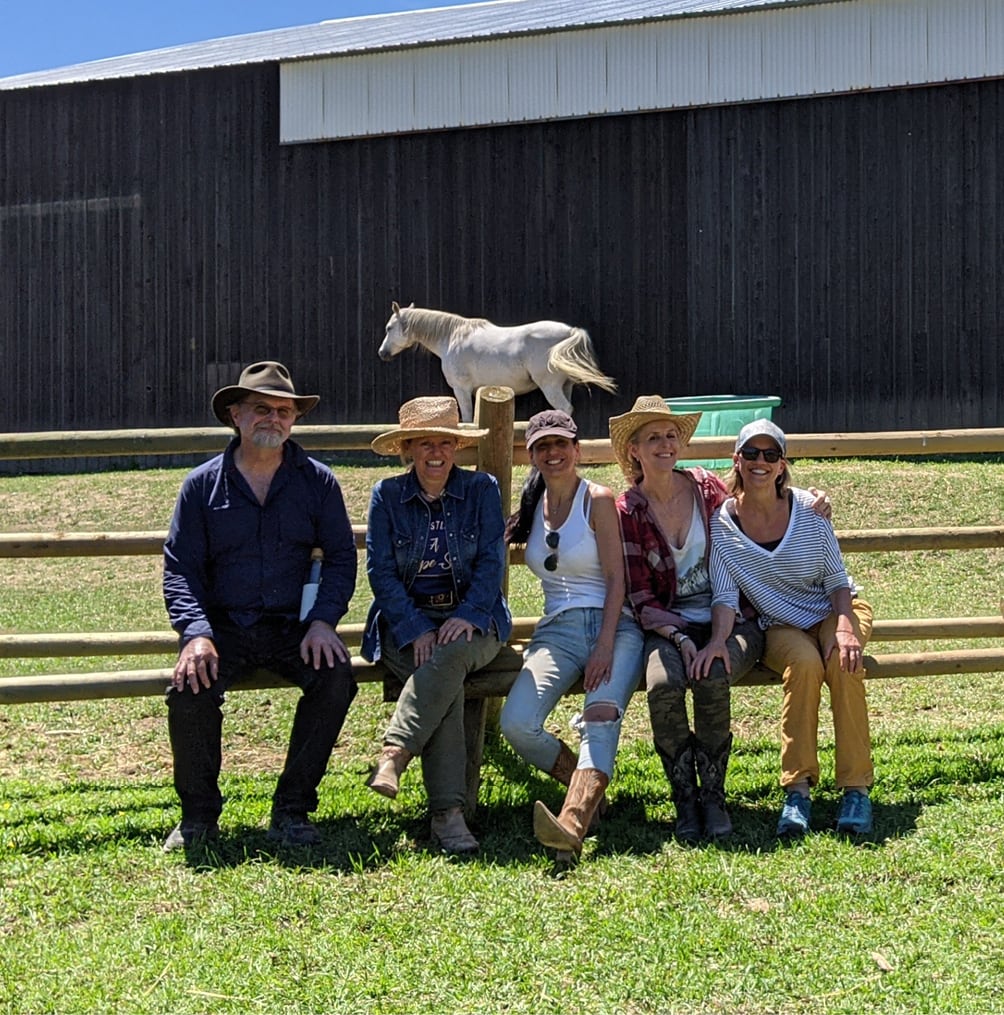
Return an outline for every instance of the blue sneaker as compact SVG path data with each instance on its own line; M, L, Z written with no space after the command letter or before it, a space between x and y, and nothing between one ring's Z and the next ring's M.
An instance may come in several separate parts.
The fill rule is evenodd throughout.
M797 792L788 792L778 823L776 833L780 837L793 837L805 835L809 831L811 812L811 799Z
M872 806L869 795L856 790L849 790L844 794L836 825L838 833L854 835L861 835L870 833L873 829Z

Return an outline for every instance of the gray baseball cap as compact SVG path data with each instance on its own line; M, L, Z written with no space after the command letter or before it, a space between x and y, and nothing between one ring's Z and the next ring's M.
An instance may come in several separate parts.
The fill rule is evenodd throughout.
M783 457L787 457L786 444L786 438L784 432L775 424L770 419L762 418L753 421L742 427L736 439L735 450L736 454L752 438L759 435L767 436L776 443Z

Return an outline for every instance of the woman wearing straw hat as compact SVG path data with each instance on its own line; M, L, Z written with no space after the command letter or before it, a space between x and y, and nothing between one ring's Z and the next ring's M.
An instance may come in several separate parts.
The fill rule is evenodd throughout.
M609 420L613 452L631 486L617 499L627 564L628 599L645 634L646 689L655 747L671 785L676 812L676 834L683 842L730 835L733 827L725 805L725 777L731 746L730 687L758 661L764 639L753 617L741 618L711 664L702 673L696 666L699 651L719 634L712 628L709 523L712 514L728 495L719 478L702 468L677 469L678 456L695 432L702 413L675 413L661 396L640 396L630 411ZM687 715L686 690L693 697L693 731Z
M643 636L625 604L624 565L613 492L578 475L579 450L576 423L562 410L546 410L529 419L525 437L532 467L523 490L519 509L507 525L506 542L525 545L525 562L542 583L545 610L525 653L523 666L508 696L499 719L502 732L523 758L569 787L560 814L555 817L540 800L534 807L534 833L540 842L557 850L559 861L577 856L612 775L624 712L640 677ZM560 699L581 677L586 693L583 711L571 721L581 738L580 756L544 728L544 722Z
M446 853L471 853L479 848L464 819L466 750L463 715L465 676L491 662L511 632L511 615L501 591L505 563L504 524L497 481L490 474L457 468L454 462L456 450L476 444L489 431L460 427L458 405L452 397L420 397L403 404L399 411L400 426L376 438L370 446L379 455L397 455L411 467L402 474L379 481L372 491L367 530L367 571L374 597L367 621L361 654L370 661L379 659L405 684L384 737L383 749L367 785L389 799L397 796L401 776L412 757L419 754L431 813L431 836Z

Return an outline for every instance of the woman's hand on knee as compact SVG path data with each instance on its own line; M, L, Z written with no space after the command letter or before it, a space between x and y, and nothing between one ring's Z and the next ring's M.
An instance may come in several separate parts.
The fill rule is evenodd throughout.
M439 644L447 644L466 636L466 641L471 642L475 631L474 625L470 621L455 617L450 617L440 627L437 640Z
M583 685L586 692L594 690L610 679L612 670L613 652L612 646L608 647L597 645L589 656L583 674Z
M424 633L414 640L412 644L413 648L413 653L414 665L416 669L423 665L431 658L436 645L437 636L435 630Z
M727 674L731 674L731 658L725 641L713 641L708 642L700 651L696 652L692 659L687 665L687 672L690 679L699 680L708 676L716 659L721 659ZM683 660L687 662L686 655ZM684 648L688 647L686 642Z

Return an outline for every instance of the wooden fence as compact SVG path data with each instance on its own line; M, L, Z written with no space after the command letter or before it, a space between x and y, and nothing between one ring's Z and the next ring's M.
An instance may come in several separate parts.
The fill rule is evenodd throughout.
M869 679L975 672L1004 672L1004 602L999 615L875 621L872 644L927 639L1002 639L996 647L866 655ZM217 453L227 436L219 427L163 430L0 435L0 460L172 454L192 452ZM1004 453L1004 428L975 430L787 436L790 456L815 458ZM0 704L131 697L163 694L171 674L169 668L0 677ZM165 631L46 634L26 633L0 634L0 658L111 657L173 654L178 646L173 632ZM504 388L482 388L478 395L474 425L490 430L478 448L459 452L460 463L488 471L498 478L506 512L512 502L512 467L528 462L522 439L526 423L515 423L512 392ZM16 558L160 555L166 533L162 531L0 533L0 558ZM512 639L492 663L467 681L468 807L472 813L477 801L487 702L506 694L520 667L522 649L539 618L516 617ZM932 549L965 550L1004 546L1004 525L837 531L843 553ZM371 440L390 426L298 426L295 437L308 451L368 451ZM734 437L696 437L684 455L692 460L730 456ZM609 439L583 439L581 460L588 465L613 462ZM355 656L352 665L360 683L385 680L383 668ZM285 685L271 673L259 672L240 688L271 688ZM742 681L746 684L777 683L781 677L760 665ZM338 629L348 647L360 646L363 624L345 624ZM355 525L357 546L364 547L365 526ZM510 551L510 564L522 564L522 551Z
M15 459L151 455L219 451L226 432L216 427L150 430L67 433L0 434L0 459ZM790 457L850 457L1004 453L1004 428L852 434L787 435ZM0 704L162 694L169 670L145 670L0 678ZM162 655L176 651L176 637L169 631L78 634L0 634L0 658L15 658ZM160 555L165 535L163 531L0 533L0 557L15 558ZM458 454L461 464L472 464L497 476L507 512L512 501L512 466L528 462L522 439L525 423L515 422L512 393L506 388L484 388L479 391L475 424L490 431L479 447ZM843 553L931 549L964 550L1004 546L1004 525L837 531ZM872 655L865 657L870 678L1004 671L1004 645L999 647ZM942 639L1004 638L1004 603L1001 615L875 621L872 643ZM468 684L471 699L504 693L516 672L521 648L536 624L537 617L516 617L511 648ZM295 437L308 451L368 451L371 440L389 426L298 426ZM692 460L729 456L734 437L695 437L683 456ZM614 461L609 439L585 439L581 442L583 463L600 464ZM382 680L382 669L355 658L354 665L360 681ZM348 624L339 628L348 646L359 646L363 626ZM777 682L779 676L759 667L745 679L747 684ZM249 686L279 686L274 678L263 674ZM365 528L355 525L357 546L364 546ZM514 549L510 555L511 564L522 564L522 552Z

